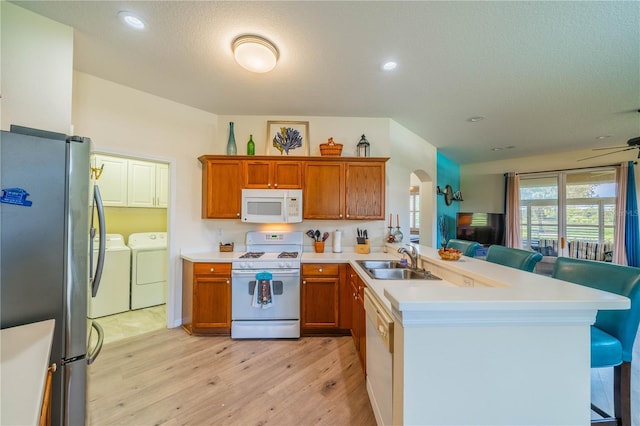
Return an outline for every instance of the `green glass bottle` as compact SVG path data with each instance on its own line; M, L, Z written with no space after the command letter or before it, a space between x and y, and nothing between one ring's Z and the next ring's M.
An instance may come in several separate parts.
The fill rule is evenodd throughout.
M250 138L247 144L247 155L255 155L255 144L252 138L252 135L250 135Z

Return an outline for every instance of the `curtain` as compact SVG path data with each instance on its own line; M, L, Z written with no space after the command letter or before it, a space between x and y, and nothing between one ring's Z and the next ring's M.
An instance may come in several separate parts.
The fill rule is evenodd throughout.
M640 227L638 221L638 209L636 193L634 167L634 162L628 162L626 197L625 243L627 261L629 266L640 267Z
M626 208L628 176L628 164L622 163L616 167L616 213L613 258L611 262L622 265L627 265L625 245Z
M522 248L521 231L520 226L521 222L520 213L520 197L519 176L513 172L506 173L505 204L506 221L505 234L505 244L507 247Z

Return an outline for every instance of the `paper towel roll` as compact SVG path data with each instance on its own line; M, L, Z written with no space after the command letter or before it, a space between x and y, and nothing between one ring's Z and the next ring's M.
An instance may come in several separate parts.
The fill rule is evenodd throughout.
M335 253L340 253L342 252L341 243L342 232L338 230L337 230L333 232L332 247L332 251Z

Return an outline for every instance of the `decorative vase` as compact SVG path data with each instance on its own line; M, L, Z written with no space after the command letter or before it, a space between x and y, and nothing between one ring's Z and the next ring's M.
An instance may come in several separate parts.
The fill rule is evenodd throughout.
M394 239L394 242L402 242L403 238L403 234L401 231L399 225L398 227L397 225L396 230L393 235Z
M247 144L247 155L255 155L255 144L253 140L252 139L252 135L250 135L250 138Z
M226 151L228 156L229 155L236 155L237 153L237 149L235 140L234 129L234 123L230 121L229 126L229 134L227 146Z

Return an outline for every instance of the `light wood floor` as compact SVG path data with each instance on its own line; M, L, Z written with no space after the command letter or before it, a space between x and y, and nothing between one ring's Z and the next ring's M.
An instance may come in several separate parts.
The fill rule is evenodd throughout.
M375 425L368 403L362 374L353 374L353 366L357 361L350 337L336 339L312 338L296 341L233 341L227 338L188 336L182 329L167 330L163 305L97 319L105 330L105 346L96 363L89 367L89 421L93 426L122 425L189 424L193 425L222 424L256 425L268 423L279 425L294 424ZM613 369L591 369L591 400L607 412L613 412ZM632 373L632 426L640 426L640 330L634 346ZM323 390L328 394L341 394L337 401L322 393L323 379L332 373L350 381L351 393ZM280 418L281 407L272 409L270 402L275 399L280 407L287 402L278 400L271 388L280 389L286 385L286 395L295 395L294 400L303 402L289 405L285 410L288 415ZM192 406L184 400L203 404L197 408L200 414L184 413L177 406ZM202 380L214 377L218 384L207 385L202 392ZM240 395L240 403L228 402L227 395ZM291 363L289 370L282 374L281 362ZM327 366L331 371L317 373L319 366ZM331 351L339 360L324 358ZM312 371L304 371L304 365L311 365ZM184 362L192 364L192 370L184 366ZM335 387L348 386L337 381ZM297 419L309 419L305 424ZM263 361L266 368L259 369ZM315 374L317 379L307 380ZM274 356L283 359L273 361Z
M88 424L93 425L307 425L376 425L366 391L364 378L350 337L316 337L297 340L232 340L227 337L193 337L179 329L162 329L106 344L96 363L89 367L88 388Z

